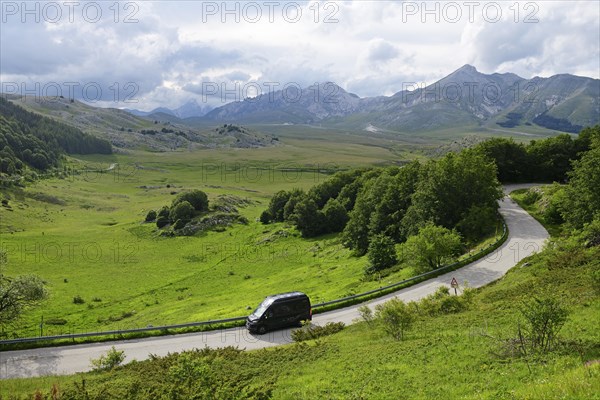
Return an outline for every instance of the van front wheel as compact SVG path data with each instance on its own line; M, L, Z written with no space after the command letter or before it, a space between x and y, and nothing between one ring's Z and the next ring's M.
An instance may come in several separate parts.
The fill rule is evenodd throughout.
M266 327L264 326L260 326L258 329L258 333L261 334L261 335L266 333Z

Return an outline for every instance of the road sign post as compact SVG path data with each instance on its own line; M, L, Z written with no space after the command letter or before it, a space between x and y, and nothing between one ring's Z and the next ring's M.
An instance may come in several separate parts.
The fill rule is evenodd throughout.
M457 294L457 289L459 286L458 282L457 282L456 278L453 277L450 284L453 289L454 289L455 293L456 296Z

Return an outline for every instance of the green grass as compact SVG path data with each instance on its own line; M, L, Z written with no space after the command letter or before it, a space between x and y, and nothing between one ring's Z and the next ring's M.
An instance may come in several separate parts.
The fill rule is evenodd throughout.
M264 226L256 220L274 192L297 187L307 188L329 177L323 170L354 165L372 165L385 160L382 148L363 149L350 147L337 153L326 149L301 150L291 145L275 149L231 150L160 153L137 152L131 155L87 156L69 159L70 167L93 171L107 168L111 163L118 163L118 167L106 173L89 172L64 179L53 178L40 181L24 189L9 189L3 195L10 198L10 208L0 207L0 245L8 251L8 263L2 272L11 275L34 273L46 280L51 294L49 300L30 312L7 335L38 336L40 320L66 319L65 325L44 325L43 335L154 326L244 315L267 295L290 290L302 290L310 293L313 302L320 302L378 287L379 282L363 282L364 258L352 257L335 234L304 241L293 228L282 224ZM176 192L194 188L203 189L213 201L220 193L251 199L253 204L238 210L251 221L247 226L236 225L223 232L209 232L197 237L164 238L159 236L154 225L142 223L148 210L170 204ZM389 279L400 280L411 274L406 270L395 274ZM84 299L83 305L72 301L77 295ZM387 159L395 157L388 152Z
M9 251L6 274L35 273L47 281L51 294L49 301L27 315L16 332L22 335L36 335L40 319L63 318L69 322L63 326L47 326L44 333L48 334L82 330L100 330L172 323L245 315L247 306L253 307L268 294L295 289L314 293L314 300L331 299L347 293L345 286L355 283L363 261L349 256L334 236L308 241L301 240L291 229L282 225L264 226L254 221L276 190L310 186L327 177L313 171L303 172L300 177L287 179L279 172L259 183L245 181L235 172L203 177L202 158L186 161L183 157L170 164L167 160L140 162L146 169L159 165L160 170L136 170L132 177L108 173L84 178L44 180L24 190L10 192L12 211L2 210L2 247ZM251 199L256 203L239 211L252 222L247 226L236 226L224 232L210 232L200 237L161 238L156 234L154 225L141 223L147 211L172 202L171 191L180 191L187 188L199 188L208 192L211 198L224 193ZM105 159L105 163L116 161L125 166L129 160L121 155ZM299 284L289 271L311 278ZM78 295L85 299L85 304L73 304L73 298ZM320 285L334 281L341 284L341 289L331 285ZM291 233L288 237L275 234L281 230ZM154 189L141 189L145 186L161 186ZM117 321L123 315L130 316Z
M599 264L600 248L580 249L585 261L576 265L569 262L557 264L560 254L549 250L525 260L498 282L477 290L471 309L455 314L419 318L403 341L395 341L379 328L360 323L348 327L340 333L303 344L249 352L222 350L191 353L190 357L203 366L203 384L195 380L194 393L206 390L221 398L332 399L541 399L598 399L600 391L600 365L585 366L586 361L600 359L600 333L597 329L597 316L600 311L600 296L593 288L590 274ZM9 380L3 381L3 392L25 397L38 389L47 394L54 383L63 391L72 391L74 382L86 381L87 390L93 395L103 391L119 398L143 398L152 394L153 398L165 398L173 387L186 391L186 385L174 380L171 367L182 361L176 354L165 358L134 363L110 372L78 374L74 376ZM515 337L520 305L534 296L550 296L558 298L570 310L569 318L560 335L561 344L554 352L525 359L500 356L501 348L498 338Z
M413 275L411 268L398 269L381 280L364 279L365 257L354 257L341 243L339 235L327 235L314 239L303 239L293 227L283 224L263 225L256 221L274 192L298 187L307 188L328 179L328 169L385 163L384 150L379 147L346 146L337 150L330 148L300 148L286 145L279 148L246 150L226 149L207 151L161 153L136 152L130 155L84 156L69 159L69 168L92 171L103 170L115 162L118 167L105 173L91 172L60 178L45 179L23 189L8 189L3 197L10 197L11 210L0 206L0 245L8 251L8 263L3 272L9 275L31 273L40 275L48 284L51 297L40 306L28 312L16 326L5 332L5 336L39 336L41 320L65 319L64 325L44 324L42 334L47 335L125 329L226 318L245 315L269 294L297 290L308 292L314 304L362 292L405 279ZM161 238L154 224L142 222L148 210L171 204L173 193L196 188L206 191L213 202L218 195L227 194L253 200L250 205L238 209L251 222L247 225L235 225L222 232L211 231L195 237ZM388 161L396 157L387 152ZM74 303L78 295L84 302Z

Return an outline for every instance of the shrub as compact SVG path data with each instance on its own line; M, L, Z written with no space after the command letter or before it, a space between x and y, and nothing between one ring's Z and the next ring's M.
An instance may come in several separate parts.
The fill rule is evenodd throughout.
M567 320L568 316L568 311L558 300L551 298L541 299L536 298L522 305L520 311L525 320L525 327L522 332L519 327L519 336L523 348L528 347L532 350L544 353L548 352L557 341L557 335Z
M600 246L600 215L598 215L589 223L584 225L584 229L582 231L582 238L586 247L591 247Z
M361 317L367 324L371 326L373 323L374 317L373 312L370 307L366 306L368 305L363 305L358 308L358 311Z
M411 328L415 319L415 315L412 309L405 303L397 298L394 298L385 303L376 306L376 318L383 326L384 331L394 338L396 340L401 340L405 337L405 332Z
M169 215L169 220L174 221L181 220L184 225L192 219L194 215L194 208L190 202L186 201L182 201L171 207Z
M464 309L463 303L458 296L454 296L448 295L441 299L439 305L439 309L442 314L458 313Z
M170 210L168 206L163 206L159 211L157 217L163 217L168 218L169 216Z
M90 360L92 368L96 371L102 371L111 370L122 364L126 357L123 351L118 351L113 345L105 355L101 355L98 359L94 359Z
M192 206L194 210L199 211L204 211L208 210L209 203L207 195L203 191L197 190L193 190L193 191L182 193L175 198L172 203L172 207L174 207L180 203L184 202L188 202Z
M187 222L181 219L177 219L173 226L174 229L176 230L181 229L185 226Z
M450 295L450 288L442 285L443 286L439 286L433 294L429 295L432 299L437 300L442 299L447 296Z
M169 220L168 217L160 216L159 216L156 221L156 224L158 228L162 228L169 224Z
M169 368L167 374L168 380L174 383L174 392L180 395L172 398L206 398L210 396L210 393L198 393L198 390L209 390L211 377L211 370L209 366L202 358L192 352L183 352Z
M564 222L561 211L560 207L555 202L551 201L547 206L543 212L543 218L547 223L556 225L560 224Z
M450 289L446 286L440 286L435 293L429 295L414 304L415 309L417 309L419 314L429 316L433 316L445 314L457 313L469 309L473 302L475 290L470 288L465 288L462 295L458 296L450 294Z
M529 189L523 194L522 201L525 205L531 205L533 204L540 199L541 195L537 189Z
M157 212L154 210L150 210L147 214L145 220L147 222L151 222L156 220L157 216Z
M269 224L273 218L269 210L265 210L261 213L260 218L260 222L263 224Z
M315 339L325 336L331 335L340 331L345 328L345 324L342 322L328 322L325 326L321 326L308 322L309 323L303 324L302 328L295 330L291 333L292 339L297 342Z
M73 297L73 303L76 304L84 304L85 302L85 300L79 295L77 295Z

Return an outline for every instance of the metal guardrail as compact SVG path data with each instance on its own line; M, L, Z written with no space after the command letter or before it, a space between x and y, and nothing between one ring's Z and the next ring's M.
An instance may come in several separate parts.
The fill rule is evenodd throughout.
M246 320L246 316L223 319L159 326L153 326L123 330L117 330L96 332L65 334L59 335L34 337L0 340L0 346L4 345L66 339L74 339L79 338L118 335L175 329L224 324ZM489 253L499 246L507 238L507 227L505 221L501 218L503 225L503 232L500 239L479 252L468 257L462 260L431 271L426 272L398 282L382 287L361 293L325 302L312 305L313 308L320 308L341 303L347 302L378 293L386 292L393 288L405 285L415 281L418 281L429 276L436 276L446 271L451 270L459 265L465 265Z
M119 330L95 332L79 333L35 337L1 340L0 345L32 342L63 339L73 339L86 337L120 335L132 333L136 333L174 329L211 325L215 325L246 320L246 316L241 317L234 317L225 319L204 321L171 325L157 326L153 326L123 330Z

